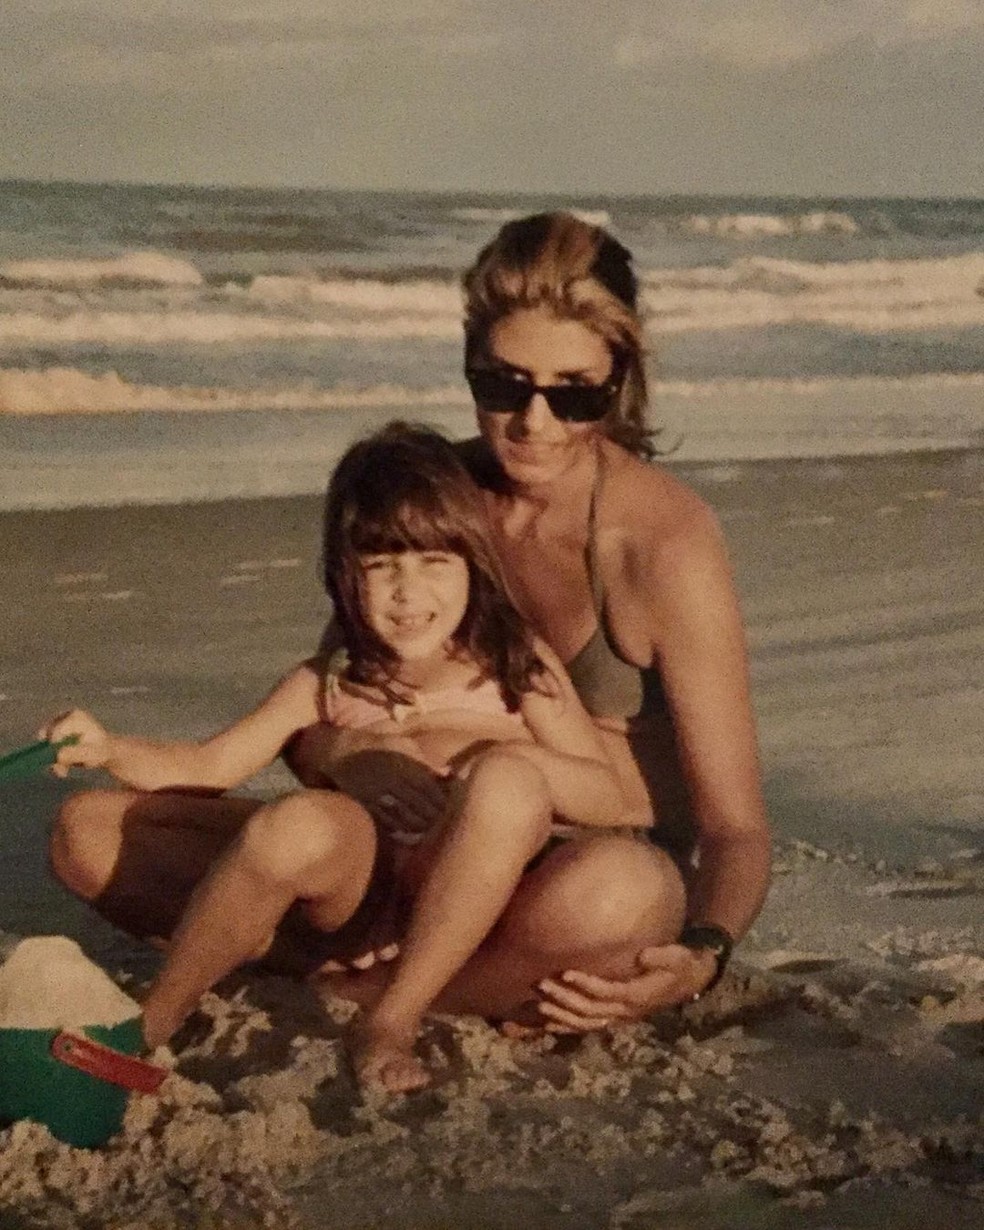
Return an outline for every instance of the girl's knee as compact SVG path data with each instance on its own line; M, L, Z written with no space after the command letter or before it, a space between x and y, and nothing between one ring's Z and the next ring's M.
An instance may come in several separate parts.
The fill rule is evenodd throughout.
M246 824L241 841L241 851L255 873L274 882L286 884L293 883L335 859L352 835L353 818L339 796L319 791L302 791L279 799L257 811ZM360 817L366 829L371 829L371 821Z
M550 793L545 777L539 768L524 757L506 748L493 747L476 760L467 782L467 798L470 809L478 815L488 816L500 834L512 827L519 827L543 843L547 839L552 814Z

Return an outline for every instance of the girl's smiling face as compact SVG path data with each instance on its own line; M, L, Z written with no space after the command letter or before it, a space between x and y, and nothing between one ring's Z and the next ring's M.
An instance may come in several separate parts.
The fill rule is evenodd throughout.
M365 621L378 638L403 662L419 664L446 659L454 636L466 612L469 598L469 569L463 556L448 550L403 551L360 555L360 603Z

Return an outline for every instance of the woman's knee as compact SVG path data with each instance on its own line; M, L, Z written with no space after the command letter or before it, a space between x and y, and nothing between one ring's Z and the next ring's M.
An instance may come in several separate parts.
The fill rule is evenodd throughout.
M324 722L300 730L288 743L283 750L282 759L301 784L307 787L324 787L327 783L324 769L326 745L330 740L333 729Z
M686 904L685 888L678 868L664 851L638 840L614 834L571 841L556 850L528 877L514 903L518 906L504 921L515 930L517 942L546 951L588 950L673 942L683 926Z

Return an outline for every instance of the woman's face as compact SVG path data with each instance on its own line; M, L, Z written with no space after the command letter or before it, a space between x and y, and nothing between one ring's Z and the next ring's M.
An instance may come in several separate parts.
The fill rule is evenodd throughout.
M606 340L581 321L556 317L548 308L519 309L497 322L491 329L480 363L537 385L603 385L612 373L612 355ZM598 422L568 422L555 417L542 393L534 394L525 408L510 412L477 409L479 430L511 481L522 486L538 486L558 478L575 466L600 430Z

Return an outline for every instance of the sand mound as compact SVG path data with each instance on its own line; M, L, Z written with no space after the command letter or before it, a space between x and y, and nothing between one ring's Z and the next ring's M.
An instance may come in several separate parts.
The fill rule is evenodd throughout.
M92 1025L114 1026L139 1015L141 1009L100 968L89 960L75 942L63 936L38 936L19 941L0 969L0 1028L40 1029L77 1028Z

